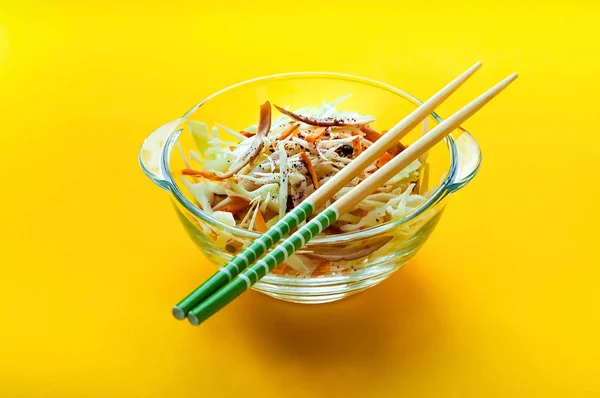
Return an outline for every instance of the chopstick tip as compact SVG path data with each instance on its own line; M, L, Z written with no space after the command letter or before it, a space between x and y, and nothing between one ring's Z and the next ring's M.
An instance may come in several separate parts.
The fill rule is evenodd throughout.
M470 67L465 73L465 74L470 76L471 75L476 71L482 66L482 62L480 61L478 61Z
M172 309L172 313L175 318L179 320L182 320L186 318L185 314L183 310L176 306L175 305Z
M505 78L502 83L508 84L513 82L513 81L517 79L518 75L516 72L514 72Z
M197 326L201 323L200 322L198 318L198 317L191 312L187 315L189 323L193 325L193 326Z

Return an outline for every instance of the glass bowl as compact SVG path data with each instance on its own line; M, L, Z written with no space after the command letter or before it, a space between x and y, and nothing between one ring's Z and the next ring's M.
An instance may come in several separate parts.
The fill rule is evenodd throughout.
M375 117L374 127L379 131L390 128L422 103L398 88L365 78L334 73L316 72L276 74L232 85L208 97L195 106L182 117L160 127L149 135L142 145L139 160L142 170L155 184L169 193L178 217L192 240L216 266L222 266L244 247L253 242L260 234L223 224L200 209L181 181L181 171L190 160L190 150L198 150L189 130L188 121L192 120L205 122L210 126L221 124L238 131L256 123L260 104L266 101L293 109L316 105L350 94L338 109L352 110ZM478 144L468 132L459 128L429 151L419 183L421 194L427 198L424 204L402 218L356 232L318 236L286 261L294 261L295 268L284 263L253 286L255 290L282 300L300 303L323 303L338 300L376 285L402 266L422 247L439 221L450 194L467 184L476 174L481 162L481 154ZM417 140L426 128L432 129L442 119L433 112L423 126L416 128L402 140L405 145ZM321 267L323 257L332 252L345 253L340 260L331 262L328 267ZM355 258L359 248L370 245L382 247L364 257ZM306 266L310 275L299 277L296 271L298 264ZM226 141L236 140L223 129L219 129L219 137Z

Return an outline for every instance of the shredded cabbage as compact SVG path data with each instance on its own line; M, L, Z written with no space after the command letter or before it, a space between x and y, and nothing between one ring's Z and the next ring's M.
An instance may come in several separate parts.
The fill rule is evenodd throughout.
M272 120L270 130L263 138L263 146L247 165L230 178L219 181L203 179L199 182L192 182L183 176L185 187L202 209L218 220L228 225L256 231L258 215L262 216L268 227L272 226L288 212L315 191L315 187L323 184L354 160L360 152L372 145L359 125L368 125L375 120L370 116L347 110L339 110L338 106L350 96L345 96L328 103L323 103L319 106L298 108L293 114L308 118L304 124L282 113ZM332 227L334 231L350 232L372 227L403 217L414 210L425 202L419 182L420 174L428 170L427 158L425 154L391 178L378 190L361 201L354 210L342 215ZM247 135L256 133L257 125L248 126L241 133L218 123L211 128L205 123L198 121L188 121L188 126L199 152L190 151L190 160L202 166L202 170L219 177L249 152L255 137ZM293 268L298 275L308 276L321 263L298 253L287 259L286 264ZM379 168L380 164L376 161L365 168L361 173L332 197L328 204L351 191ZM359 121L355 124L330 127L319 127L307 123L324 118ZM246 198L247 206L242 200L242 209L231 210L231 200L216 208L232 211L214 211L215 207L225 199L234 196ZM225 141L217 136L218 128L240 142ZM227 235L218 239L219 244L225 244L234 237ZM348 263L357 269L365 265L363 260ZM189 161L182 152L186 167L191 168ZM424 123L423 134L429 129Z
M279 156L280 179L279 200L279 219L282 219L286 213L286 209L288 193L287 158L287 154L285 150L285 141L278 144Z
M209 131L207 124L199 121L189 120L188 125L189 130L200 153L205 153L210 146L210 140L212 137Z

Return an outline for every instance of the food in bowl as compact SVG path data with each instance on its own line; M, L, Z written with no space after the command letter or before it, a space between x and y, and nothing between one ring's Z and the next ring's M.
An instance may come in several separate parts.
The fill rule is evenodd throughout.
M327 72L295 72L261 77L232 85L204 98L179 118L161 126L150 133L141 146L139 160L142 171L152 182L165 191L186 234L208 260L216 266L224 266L244 247L249 246L260 236L258 232L225 224L203 210L185 186L181 174L183 168L203 169L202 142L198 143L190 132L190 121L203 121L210 127L207 139L214 138L215 128L221 140L239 142L241 137L233 136L218 124L225 123L239 133L257 120L256 110L267 100L279 105L291 104L294 110L305 105L341 97L351 93L337 108L357 110L375 117L376 121L369 123L379 132L394 125L422 103L410 94L388 84L361 77ZM435 230L451 197L475 178L481 163L481 151L476 140L469 132L459 128L443 142L430 149L419 173L420 179L414 190L427 199L423 204L401 218L353 232L317 236L286 260L287 268L279 267L256 283L252 288L272 297L290 302L315 304L339 300L374 286L386 279L415 256ZM365 257L347 260L349 255L362 255L361 250L382 242L388 243ZM415 142L422 133L417 127L402 139L404 144ZM432 129L443 120L435 112L426 121ZM340 260L323 259L323 255L339 255ZM192 183L203 181L198 177L183 178ZM175 264L178 260L177 253L173 253ZM198 261L198 265L206 265L206 261Z
M323 103L319 106L301 108L293 111L274 105L281 114L271 121L271 106L268 102L261 106L260 121L238 132L220 124L210 126L200 120L188 120L188 130L198 148L189 152L189 158L181 151L186 167L181 173L182 182L200 209L215 219L227 225L257 232L265 232L329 179L333 177L385 133L371 127L376 118L353 111L337 109L347 96L328 103ZM422 175L427 172L425 157L413 162L374 193L368 196L357 205L356 209L341 216L338 221L324 231L323 235L334 235L363 230L403 217L427 201ZM392 237L382 237L365 243L329 248L324 252L297 253L273 270L274 274L299 277L316 277L333 273L346 274L366 266L363 259L386 245ZM333 196L332 202L350 191L405 148L401 143L397 143ZM216 244L231 254L237 253L243 249L243 243L221 230L221 236L215 237ZM219 128L239 141L225 141L219 138ZM326 207L314 211L315 216Z

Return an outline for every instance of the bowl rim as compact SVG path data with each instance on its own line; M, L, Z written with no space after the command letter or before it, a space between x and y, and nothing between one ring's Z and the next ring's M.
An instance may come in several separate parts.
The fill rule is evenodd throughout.
M351 240L368 238L388 231L398 227L414 219L443 199L450 192L449 188L452 184L459 170L458 149L454 138L451 133L444 139L450 152L450 166L445 178L423 204L401 218L389 221L376 226L357 231L333 235L316 236L309 244L334 244ZM372 79L354 75L334 72L312 71L305 72L290 72L268 75L250 79L228 86L208 96L193 107L179 119L179 125L187 121L188 117L208 101L217 96L241 86L266 80L297 78L326 78L342 80L348 80L377 87L400 96L418 106L422 104L420 100L400 89L388 84ZM170 157L179 136L183 130L178 127L168 137L162 149L161 164L161 170L172 194L180 205L195 216L217 228L239 237L257 239L262 234L244 229L227 225L211 217L188 199L183 193L175 181L169 167ZM444 120L436 113L432 111L431 116L439 123ZM465 130L460 128L463 133L470 134Z

